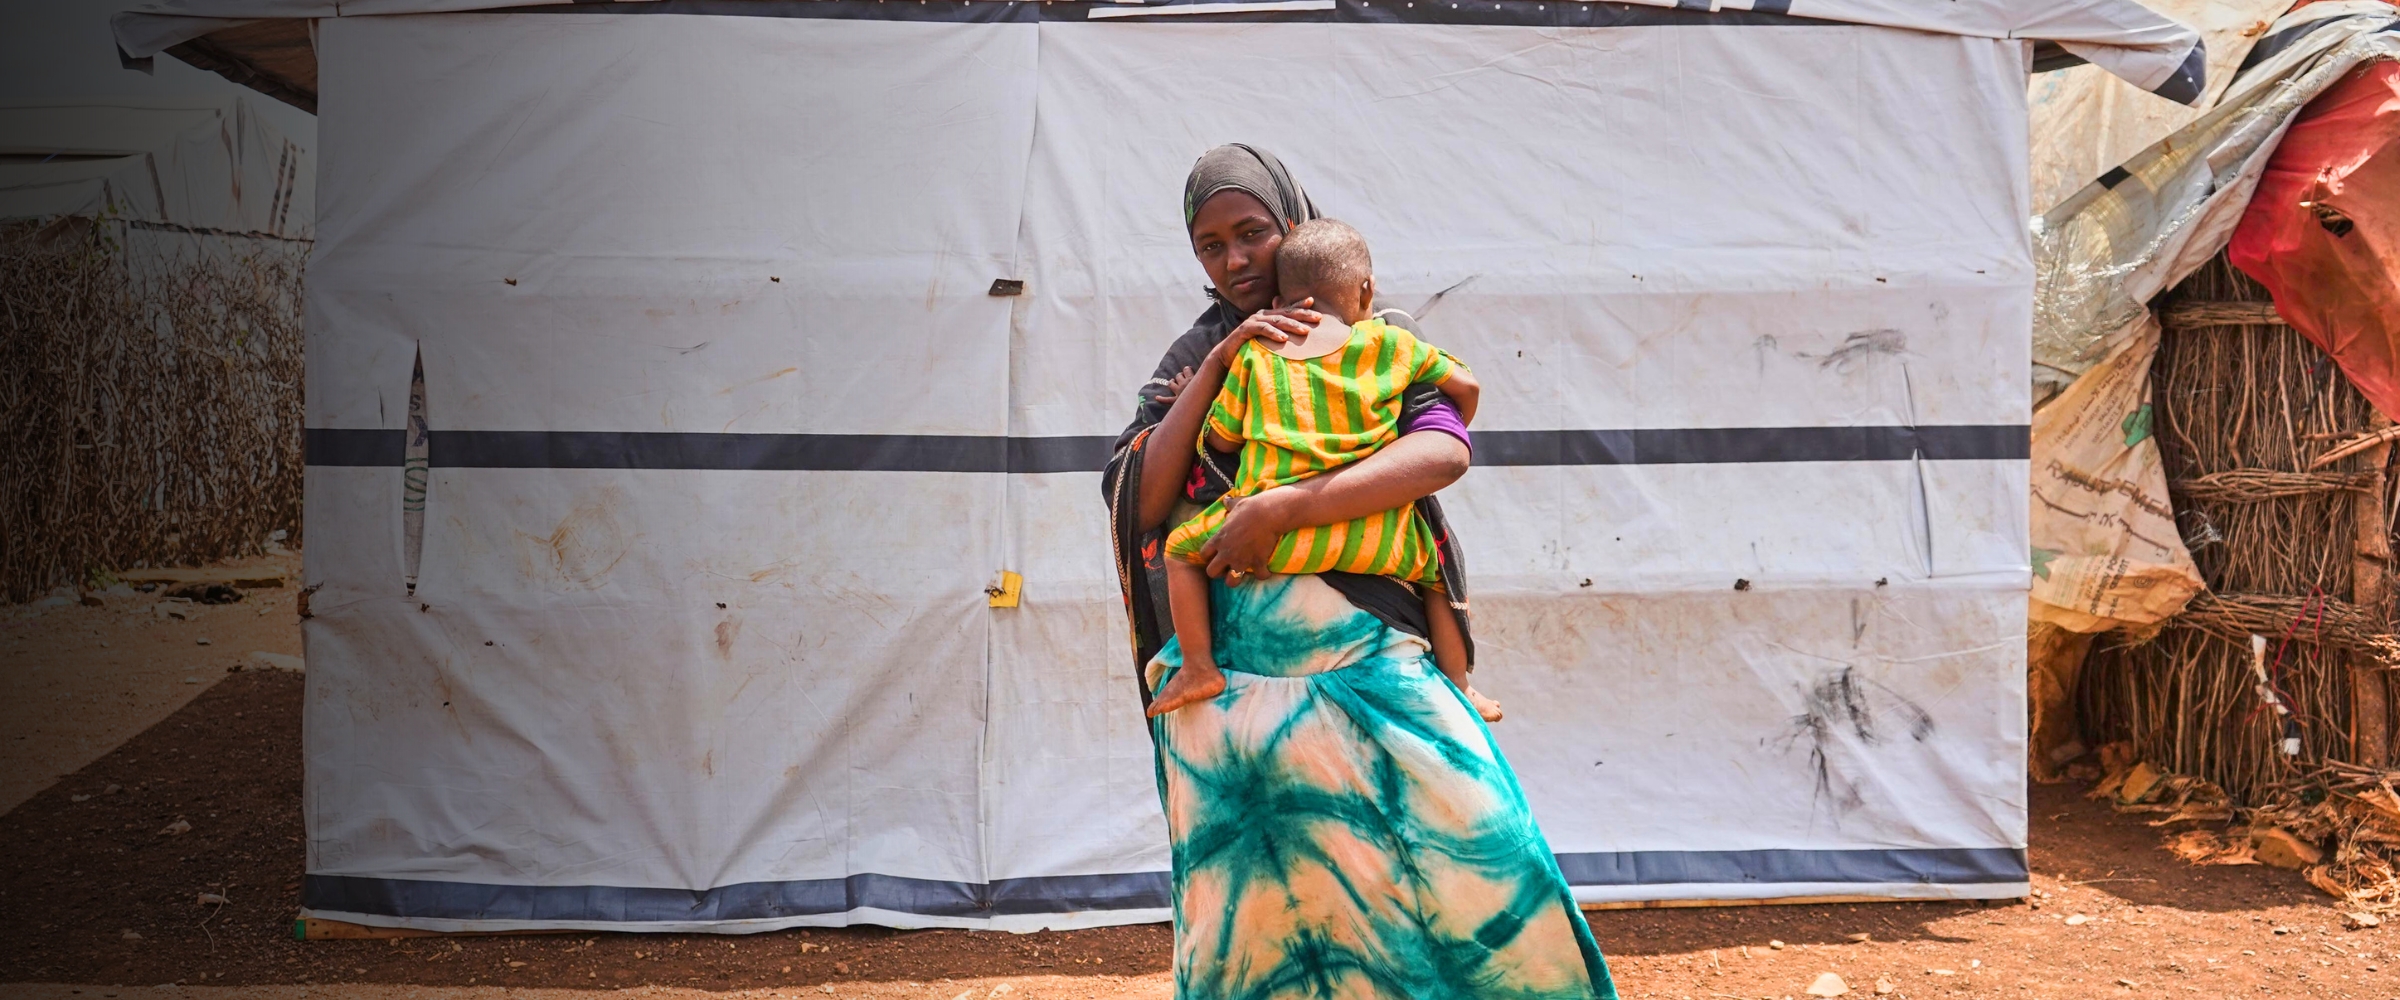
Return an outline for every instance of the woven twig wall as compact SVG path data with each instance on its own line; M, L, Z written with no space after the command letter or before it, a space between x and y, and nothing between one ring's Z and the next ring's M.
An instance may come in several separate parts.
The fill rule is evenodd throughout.
M0 436L0 599L23 602L61 585L88 583L110 570L141 566L186 565L256 552L280 528L298 542L302 477L302 370L301 277L307 246L296 242L181 236L186 253L148 255L129 265L127 238L168 242L178 238L104 223L0 231Z
M2109 637L2096 645L2083 674L2079 708L2089 739L2133 741L2142 757L2171 772L2204 777L2249 803L2273 785L2320 769L2325 761L2354 761L2351 668L2364 659L2387 653L2389 609L2353 606L2354 498L2377 481L2364 456L2313 468L2310 461L2370 426L2371 407L2344 379L2331 358L2289 327L2272 322L2265 290L2235 270L2220 256L2169 294L2163 313L2168 325L2153 369L2156 434L2164 455L2177 521L2210 590L2148 643ZM2256 690L2248 641L2250 633L2267 634L2273 683L2292 708L2302 744L2295 758L2280 750L2286 726Z

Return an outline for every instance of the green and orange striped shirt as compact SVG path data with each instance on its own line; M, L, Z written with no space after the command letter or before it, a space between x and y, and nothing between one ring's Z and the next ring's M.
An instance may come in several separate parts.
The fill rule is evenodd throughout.
M1445 352L1378 318L1356 324L1341 351L1299 361L1282 357L1254 339L1238 350L1209 412L1205 428L1223 438L1241 442L1239 465L1227 496L1246 497L1276 486L1291 484L1360 460L1397 438L1403 391L1414 382L1444 383L1460 363ZM1438 562L1431 533L1408 505L1351 521L1302 529L1282 537L1265 570L1285 574L1337 571L1389 576L1420 582L1438 583ZM1190 563L1225 520L1222 498L1168 534L1167 553Z

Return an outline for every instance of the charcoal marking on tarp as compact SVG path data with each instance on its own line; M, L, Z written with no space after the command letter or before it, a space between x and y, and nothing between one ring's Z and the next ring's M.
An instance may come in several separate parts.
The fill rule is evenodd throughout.
M1811 802L1831 802L1838 814L1864 805L1858 783L1837 777L1828 751L1844 730L1867 747L1881 746L1888 737L1884 722L1878 719L1875 701L1886 702L1885 713L1897 713L1911 742L1924 742L1936 729L1932 716L1912 701L1878 682L1859 676L1854 666L1845 666L1822 675L1803 694L1804 711L1792 717L1782 744L1787 752L1805 738L1809 744L1809 765L1816 785Z
M1906 354L1907 345L1906 336L1898 329L1881 328L1851 333L1845 337L1841 345L1823 354L1798 353L1796 357L1817 361L1820 369L1832 370L1840 374L1849 374L1877 358Z

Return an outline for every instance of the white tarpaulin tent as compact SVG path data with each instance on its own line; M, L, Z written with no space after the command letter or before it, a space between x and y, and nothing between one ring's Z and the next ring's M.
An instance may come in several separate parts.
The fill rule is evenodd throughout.
M2147 5L2201 32L2208 64L2202 96L2187 103L2162 100L2096 66L2076 66L2052 72L2037 71L2031 89L2033 206L2043 212L2163 137L2195 119L2223 93L2254 44L2295 0L2142 0Z
M307 148L289 140L241 97L173 100L131 97L0 102L0 221L76 219L103 222L110 227L109 238L138 268L149 269L189 261L194 254L239 254L263 241L304 242L313 234L314 163Z
M63 216L102 217L176 231L304 239L311 235L314 171L306 149L286 139L239 98L174 100L118 97L0 103L0 219L37 219Z
M1411 307L1450 287L1424 332L1474 365L1486 387L1474 471L1444 496L1472 553L1484 681L1511 709L1497 732L1582 900L1804 896L2011 897L2027 892L2023 711L2030 256L2025 83L2032 39L2053 40L2155 92L2198 94L2196 36L2127 2L1758 2L1756 9L1375 0L1185 6L826 0L595 5L497 14L434 13L422 2L347 4L198 0L120 21L120 42L137 58L248 17L316 17L322 221L310 272L307 803L311 914L414 928L762 929L800 924L1060 927L1163 918L1168 858L1095 474L1159 353L1205 304L1178 217L1182 173L1209 144L1253 140L1277 151L1324 209L1368 234L1388 299ZM421 357L432 476L420 566L405 565L401 468L411 372ZM1004 570L1023 574L1022 606L989 608L984 590Z

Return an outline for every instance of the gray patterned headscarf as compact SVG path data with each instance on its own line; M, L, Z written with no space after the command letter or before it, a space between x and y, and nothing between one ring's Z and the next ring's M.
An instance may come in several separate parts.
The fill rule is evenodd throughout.
M1231 189L1249 194L1268 207L1280 231L1288 233L1294 225L1319 218L1319 213L1304 190L1293 180L1282 163L1270 153L1241 143L1216 146L1199 157L1187 178L1184 201L1187 233L1195 220L1198 208L1215 194Z

